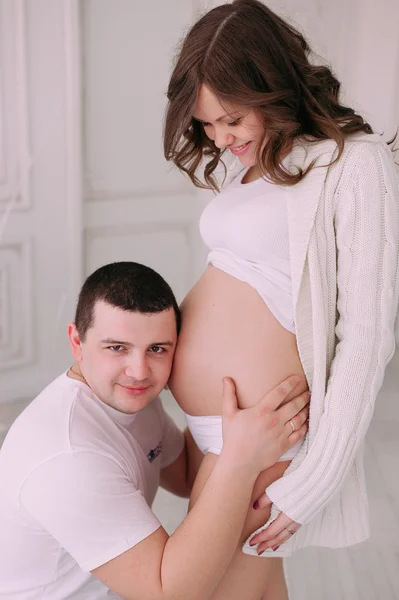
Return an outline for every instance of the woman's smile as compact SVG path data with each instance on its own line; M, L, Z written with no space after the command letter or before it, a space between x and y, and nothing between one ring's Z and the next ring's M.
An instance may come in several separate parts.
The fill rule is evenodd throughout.
M237 156L241 156L246 153L250 146L251 142L252 141L249 141L239 146L231 147L229 147L230 152L234 155Z

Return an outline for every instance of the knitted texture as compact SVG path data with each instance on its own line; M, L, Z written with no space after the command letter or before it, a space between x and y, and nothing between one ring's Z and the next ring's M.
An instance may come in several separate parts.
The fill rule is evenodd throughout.
M270 485L266 491L273 502L271 517L267 526L281 511L304 526L273 555L288 555L298 548L313 545L340 547L363 541L368 535L368 511L363 468L363 441L372 417L375 400L382 383L385 369L395 350L394 323L398 305L399 275L399 187L396 167L390 149L375 135L361 135L348 140L340 160L331 167L325 167L337 151L333 141L298 146L292 153L292 166L303 166L319 156L318 164L300 183L287 191L289 198L292 282L294 293L298 351L311 391L309 430L304 444L282 478ZM246 541L243 549L245 553L255 554Z

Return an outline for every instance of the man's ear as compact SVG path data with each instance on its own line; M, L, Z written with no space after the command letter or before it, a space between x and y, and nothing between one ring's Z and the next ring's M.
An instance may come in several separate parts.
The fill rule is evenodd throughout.
M81 341L80 336L77 330L75 323L72 322L67 325L67 333L69 340L71 346L72 354L75 360L79 361L83 358L82 354Z

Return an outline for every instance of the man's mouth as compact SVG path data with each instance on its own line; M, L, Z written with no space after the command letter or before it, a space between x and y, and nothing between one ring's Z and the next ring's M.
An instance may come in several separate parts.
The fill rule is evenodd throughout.
M143 393L147 391L151 387L150 385L144 386L131 386L127 385L119 384L124 390L130 394L134 395L138 395Z

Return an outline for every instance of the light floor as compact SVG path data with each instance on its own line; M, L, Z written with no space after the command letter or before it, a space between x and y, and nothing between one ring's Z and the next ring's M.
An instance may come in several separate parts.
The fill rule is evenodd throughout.
M399 477L398 473L399 441L399 351L387 368L385 381L377 402L374 419L367 437L366 452L366 472L370 504L372 534L370 540L347 550L307 549L286 560L286 572L290 590L290 600L399 600ZM187 502L160 489L154 504L154 510L168 531L172 532L184 518ZM11 405L0 405L0 445L9 426L26 404L22 401ZM185 426L182 414L174 402L167 400L164 404L180 426Z

